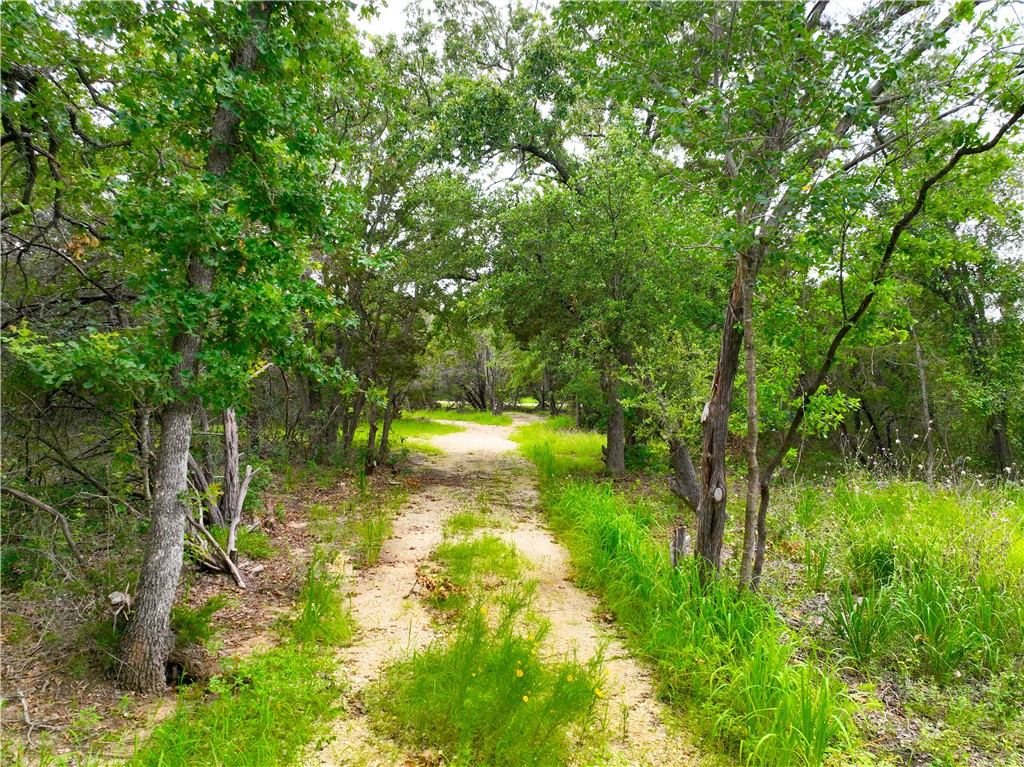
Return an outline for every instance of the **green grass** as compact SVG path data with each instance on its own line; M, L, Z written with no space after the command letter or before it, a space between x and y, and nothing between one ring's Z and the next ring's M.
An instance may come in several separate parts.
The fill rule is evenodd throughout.
M298 763L311 744L329 735L331 719L339 713L338 705L344 693L336 681L336 664L333 647L350 640L353 632L350 616L341 599L339 577L330 572L328 556L318 550L309 564L295 619L284 624L290 628L281 646L241 659L229 660L225 672L210 681L208 697L197 687L183 688L172 716L160 722L127 763L132 767L190 767L194 765L245 767L282 767Z
M603 676L600 656L582 664L572 657L549 663L541 661L546 626L526 620L531 594L520 589L504 593L499 609L478 602L464 614L448 642L434 644L386 670L381 681L367 693L368 705L376 730L416 750L430 748L444 754L446 763L454 765L493 765L497 767L551 767L564 764L569 753L598 748L601 741L600 717ZM499 613L491 621L490 611Z
M603 470L602 451L606 443L605 437L595 432L579 431L572 428L572 419L566 415L522 425L513 432L511 439L520 444L520 449L526 457L536 464L543 478L548 479L580 475L600 474Z
M408 496L403 487L395 487L375 495L365 491L337 505L314 504L309 507L310 532L322 542L345 550L357 566L370 567L377 563L384 542L391 536L393 518Z
M634 501L602 484L571 482L546 488L545 504L556 527L562 532L584 584L600 592L641 654L655 661L662 690L675 702L699 711L699 723L728 751L756 764L791 765L818 765L854 745L850 707L837 679L814 664L801 662L771 606L757 595L740 595L732 581L723 578L702 586L690 559L682 568L672 569L665 543L652 533L661 530L660 511L647 501Z
M193 765L230 765L234 767L274 767L295 764L309 744L329 733L329 719L336 713L342 693L334 679L334 661L330 654L291 642L270 651L232 662L226 672L211 682L210 690L216 697L204 699L199 690L191 689L181 695L174 713L160 723L128 763L133 767L189 767Z
M256 560L271 558L277 551L271 543L269 536L262 530L251 530L241 525L237 528L236 541L236 547L240 554ZM225 527L212 526L209 531L222 547L226 549L229 530Z
M481 528L492 527L496 525L497 521L492 515L485 511L473 510L463 510L453 514L443 521L442 529L444 537L449 538L461 535L468 535Z
M331 571L330 566L334 559L317 547L307 569L305 581L300 595L297 615L291 622L292 635L299 644L324 644L330 646L339 646L349 642L354 634L351 616L340 592L341 576Z
M437 586L427 598L429 603L441 610L457 610L466 606L472 593L482 590L494 590L520 576L523 562L515 547L493 534L486 534L464 541L442 543L431 555L431 559L439 568L435 578Z
M444 410L416 410L403 414L403 419L430 419L469 422L482 425L509 426L513 423L512 416L505 414L495 416L487 412L478 411Z

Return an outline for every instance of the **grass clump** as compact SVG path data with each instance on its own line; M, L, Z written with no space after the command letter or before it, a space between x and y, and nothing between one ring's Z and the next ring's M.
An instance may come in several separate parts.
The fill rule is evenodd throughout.
M574 430L570 418L562 416L521 426L513 432L511 439L519 444L521 452L537 466L542 478L552 479L578 475L592 475L601 473L604 467L602 453L606 443L605 437L595 432Z
M426 601L439 609L452 610L463 608L469 600L468 595L472 589L494 590L519 576L522 568L522 559L514 547L494 534L485 534L469 540L443 543L431 554L431 559L440 568L436 580L440 588L432 589Z
M475 510L466 510L454 513L443 522L442 529L444 537L448 538L460 535L468 535L481 528L494 526L495 521L491 515L485 511Z
M236 547L239 553L255 560L272 558L277 552L266 532L259 530L251 530L244 526L238 526L236 533ZM210 532L220 545L226 550L229 531L227 527L210 527Z
M176 641L179 646L185 646L191 644L206 645L216 636L217 630L212 624L213 615L228 604L228 596L224 594L217 594L209 598L199 607L191 608L183 601L175 604L171 611L170 625L176 636Z
M330 571L331 558L318 547L307 568L306 578L299 597L298 614L292 623L292 634L299 644L319 643L335 646L343 645L350 641L353 635L352 619L339 591L341 576Z
M276 767L295 763L308 744L327 735L329 718L334 714L342 692L334 680L334 664L329 654L290 643L276 649L234 662L226 673L211 681L210 690L218 696L210 702L200 703L198 691L191 687L180 696L174 714L157 726L148 740L128 763L132 767L166 767L192 765L232 765L236 767Z
M482 425L509 426L513 423L512 417L506 414L496 415L481 411L470 411L434 409L436 410L418 410L409 412L403 415L403 419L427 419L444 420L468 422Z
M444 754L449 765L492 765L496 767L544 767L563 764L569 751L597 744L603 678L600 656L582 664L572 658L545 664L538 653L547 627L530 624L524 617L530 602L530 592L519 589L505 594L492 626L487 606L479 602L464 614L448 643L435 644L388 669L379 684L368 692L369 707L376 729L414 749L433 748Z

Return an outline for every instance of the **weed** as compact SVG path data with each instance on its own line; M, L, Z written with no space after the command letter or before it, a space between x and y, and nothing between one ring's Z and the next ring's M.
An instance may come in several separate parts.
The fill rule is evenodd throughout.
M351 617L339 591L341 577L329 570L332 560L322 549L317 548L307 568L306 579L299 597L298 615L292 623L293 635L300 644L313 643L323 643L336 646L349 642L354 634Z
M358 539L357 548L362 564L367 567L371 567L379 561L381 550L384 543L392 534L392 521L390 513L385 509L378 509L356 522L354 526Z
M469 510L457 512L443 522L443 535L447 538L459 535L469 535L479 528L493 526L493 519L487 512Z
M844 580L839 592L828 606L825 619L844 643L850 656L865 665L877 654L891 634L893 627L893 612L889 591L883 587L870 590L858 598L854 593L848 580Z
M472 588L478 586L491 590L519 576L522 565L521 557L513 546L491 533L479 537L456 543L450 542L442 543L430 557L441 567L440 578L449 587L428 597L428 601L440 609L450 610L462 607L468 602L467 592Z
M185 646L191 644L205 645L217 634L217 629L212 626L212 619L214 614L228 604L228 597L223 594L217 594L206 600L203 605L193 609L186 604L187 597L172 607L170 623L176 637L176 641L179 646Z
M572 657L550 664L542 662L538 653L547 627L528 624L523 617L529 606L529 596L521 591L507 593L492 627L485 603L477 603L464 614L448 644L435 644L387 670L380 683L368 692L368 703L377 729L416 749L431 747L445 754L450 764L546 767L563 764L572 746L591 746L597 742L598 700L603 694L600 656L582 664ZM587 742L572 745L570 732Z
M816 593L822 591L827 575L829 551L827 544L820 543L818 544L805 546L803 550L805 580L808 587L811 591Z

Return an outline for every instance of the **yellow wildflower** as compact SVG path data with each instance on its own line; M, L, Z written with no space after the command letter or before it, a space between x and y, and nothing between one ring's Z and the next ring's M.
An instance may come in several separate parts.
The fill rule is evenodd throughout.
M602 690L599 688L595 688L594 692L597 697L602 698L604 697L603 694Z
M568 682L572 682L573 680L573 675L569 674L568 676L567 674L567 680Z
M520 669L517 669L516 672L517 677L522 677L523 675L523 671L520 667Z
M526 702L530 701L529 700L529 696L528 695L524 695L523 697L523 701Z

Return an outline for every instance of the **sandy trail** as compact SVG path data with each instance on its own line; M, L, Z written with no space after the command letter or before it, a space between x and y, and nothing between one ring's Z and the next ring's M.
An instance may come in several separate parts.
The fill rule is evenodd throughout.
M417 571L442 540L442 522L457 510L484 505L503 524L495 532L514 544L531 564L524 576L537 581L537 610L552 622L546 651L556 658L574 650L582 661L604 646L608 678L606 689L609 754L600 763L641 767L670 767L705 763L693 741L679 726L673 714L656 699L649 671L629 655L619 640L598 620L599 602L570 581L569 554L537 520L537 491L533 468L515 452L516 445L508 439L513 428L458 422L466 431L435 437L430 442L445 453L431 458L416 474L422 485L412 493L394 522L394 534L383 546L380 561L373 569L352 573L351 605L362 637L342 654L342 672L352 693L377 679L382 670L415 647L423 647L437 636L429 614L413 593ZM364 717L351 714L337 721L333 742L318 755L321 765L371 765L414 764L403 751L373 735ZM529 416L515 415L516 424L529 420Z

